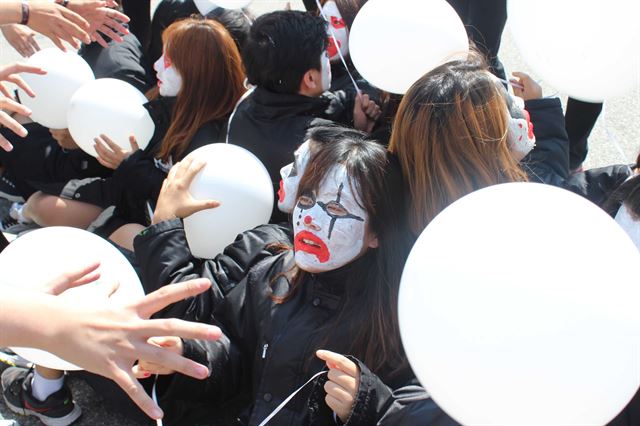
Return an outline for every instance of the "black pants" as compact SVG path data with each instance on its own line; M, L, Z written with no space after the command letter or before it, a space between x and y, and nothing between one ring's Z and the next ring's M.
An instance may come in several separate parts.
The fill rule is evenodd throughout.
M151 0L123 0L123 5L124 13L129 16L130 20L129 27L130 31L136 36L142 45L145 52L149 41L151 21L150 16L150 6Z
M603 103L591 103L569 98L568 101L565 116L565 125L567 133L569 137L570 149L570 170L578 169L586 158L588 151L588 138L602 110Z
M506 78L504 68L498 57L498 52L500 48L501 40L507 17L506 0L447 0L456 11L461 18L466 28L470 40L474 42L481 52L486 55L493 73L500 78Z

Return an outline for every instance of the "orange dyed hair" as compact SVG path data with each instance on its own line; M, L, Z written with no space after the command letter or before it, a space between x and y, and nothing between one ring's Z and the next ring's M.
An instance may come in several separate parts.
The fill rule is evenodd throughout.
M431 71L415 83L408 91L400 105L393 127L389 149L399 157L410 193L409 224L414 234L419 234L439 212L458 199L474 191L491 185L516 181L527 181L526 175L512 155L507 143L508 110L498 87L479 57L471 55L469 60L449 62Z
M164 52L182 78L182 86L177 96L172 122L165 136L158 156L165 161L171 156L181 158L198 129L204 124L210 121L227 119L245 90L243 84L244 76L240 54L232 37L222 24L212 20L190 18L173 23L163 33Z

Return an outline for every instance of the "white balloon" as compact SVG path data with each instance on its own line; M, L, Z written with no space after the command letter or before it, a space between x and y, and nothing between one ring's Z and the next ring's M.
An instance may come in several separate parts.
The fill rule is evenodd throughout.
M85 84L73 96L70 103L68 113L68 121L70 134L79 147L92 156L98 157L94 147L94 139L102 134L106 135L125 150L131 150L129 135L135 135L139 148L144 150L154 134L155 125L144 106L147 100L143 94L133 86L123 81L109 78L104 78Z
M57 48L48 48L35 53L26 61L27 65L39 66L48 72L44 75L21 73L21 76L36 94L36 98L32 98L18 87L18 92L21 103L32 110L31 119L36 122L46 127L54 129L67 129L67 112L70 100L74 93L85 83L95 80L94 73L85 60L74 52L63 52Z
M200 14L205 15L209 13L218 7L229 9L241 9L246 7L250 5L253 0L213 0L215 1L207 0L193 0Z
M18 287L24 290L38 291L46 284L64 273L80 269L96 261L100 262L99 270L101 277L93 283L66 291L62 297L73 298L77 303L90 305L106 297L113 282L119 282L119 287L109 300L110 303L124 304L135 300L145 295L139 278L126 258L111 243L96 235L80 229L65 227L47 227L30 232L16 239L0 255L0 269L2 273L2 285ZM19 355L38 365L61 370L79 370L82 369L45 351L29 348L11 348ZM43 318L43 327L46 327L46 318Z
M393 93L404 94L412 84L429 71L450 60L466 58L468 51L468 38L463 24L454 9L444 0L369 0L358 13L351 28L349 40L349 49L353 63L365 79L379 88Z
M453 203L432 221L416 242L405 266L399 296L399 317L402 340L413 370L434 400L461 424L503 426L534 425L603 425L615 417L631 399L640 385L640 287L636 279L640 255L627 235L611 218L589 201L562 189L533 183L512 183L481 189Z
M274 192L270 177L264 165L250 152L236 145L218 143L204 146L188 155L207 162L206 166L195 178L190 188L191 195L197 199L214 199L222 202L220 207L196 213L184 219L184 226L188 244L193 255L200 258L213 258L234 241L237 234L268 222L273 208Z
M595 0L508 0L509 26L521 53L527 62L547 83L577 99L594 103L622 95L633 89L640 81L640 54L637 49L640 44L640 26L637 21L640 11L640 4L635 0L613 0L609 1Z

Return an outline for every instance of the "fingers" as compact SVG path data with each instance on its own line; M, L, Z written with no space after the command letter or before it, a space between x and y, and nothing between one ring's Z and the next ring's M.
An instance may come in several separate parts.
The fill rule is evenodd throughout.
M194 160L189 162L189 166L184 173L183 178L185 180L184 184L189 187L198 173L206 166L206 162L199 160Z
M327 381L324 386L325 392L333 397L342 404L348 401L351 401L355 398L351 395L342 387L331 381Z
M181 179L187 172L191 166L191 165L194 161L193 157L187 156L187 157L183 159L180 163L176 164L176 170L174 174L174 180L177 179Z
M19 87L24 91L31 97L35 97L35 93L30 87L22 78L22 77L16 74L12 74L8 76L7 75L6 81L12 82L13 83Z
M154 419L159 419L163 417L163 413L159 406L152 400L138 381L133 377L132 373L128 372L123 369L116 367L117 368L112 375L111 379L112 379L123 389L136 405L146 413L150 417Z
M16 134L21 137L26 137L28 131L21 125L15 120L3 111L0 111L0 123L6 127Z
M316 351L316 356L320 359L326 362L328 367L331 369L335 368L353 377L358 377L359 371L357 365L344 356L330 351L322 350Z
M168 349L149 345L148 350L145 350L144 359L145 361L139 369L144 375L144 372L162 374L169 374L176 372L197 379L204 379L208 377L209 371L207 367L187 358Z
M66 277L69 282L69 286L66 288L70 288L90 283L95 281L100 278L100 273L96 271L100 267L100 262L95 262L75 271L66 274Z
M31 114L32 112L30 109L23 105L10 98L0 99L0 108L8 110L12 112L27 116ZM25 135L26 137L26 132Z
M0 135L0 149L1 147L4 151L9 152L13 150L13 146L4 136Z
M101 134L99 139L101 139L113 152L117 152L122 151L122 148L107 136L103 134Z
M107 41L102 37L98 31L96 31L91 34L91 36L92 40L96 42L105 49L110 47Z
M6 97L10 99L13 99L13 95L10 90L6 85L1 82L0 83L0 92Z
M328 375L329 381L334 383L340 386L345 389L357 390L359 382L356 378L348 374L336 369L330 369Z
M137 143L136 137L133 135L132 134L129 138L130 145L132 149L132 151L136 151L140 149Z
M209 280L205 279L198 279L176 284L167 285L148 295L134 305L137 309L138 314L143 318L148 318L155 313L169 305L185 298L199 294L210 288L211 284ZM152 334L156 336L161 335L179 335L174 332Z

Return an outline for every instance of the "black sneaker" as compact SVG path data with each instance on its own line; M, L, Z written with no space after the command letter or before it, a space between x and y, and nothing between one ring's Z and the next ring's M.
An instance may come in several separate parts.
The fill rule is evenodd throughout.
M4 198L10 201L17 202L25 202L25 200L21 194L17 189L15 184L11 178L5 172L0 178L0 197Z
M71 424L77 420L81 415L81 409L73 401L70 389L65 383L60 390L52 394L44 401L40 401L32 396L31 383L34 374L33 370L17 367L10 367L3 372L1 378L4 399L7 407L17 414L35 416L43 423L48 426L66 426Z

